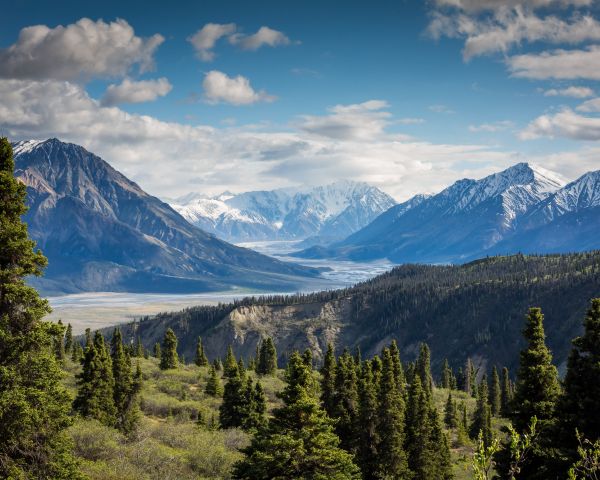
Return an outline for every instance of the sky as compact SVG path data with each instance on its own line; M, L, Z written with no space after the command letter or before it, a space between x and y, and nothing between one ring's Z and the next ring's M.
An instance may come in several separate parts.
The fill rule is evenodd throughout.
M0 132L12 140L57 138L82 145L106 160L153 195L174 198L193 191L213 196L226 190L234 192L328 183L343 179L369 182L402 201L418 193L436 193L459 178L479 178L522 161L538 164L571 180L590 170L600 170L600 0L500 0L242 1L61 1L3 0L3 27L0 31Z

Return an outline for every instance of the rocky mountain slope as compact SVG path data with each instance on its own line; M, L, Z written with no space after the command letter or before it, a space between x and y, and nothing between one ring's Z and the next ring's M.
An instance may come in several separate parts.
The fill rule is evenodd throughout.
M570 347L570 339L581 333L583 316L591 298L600 296L600 251L572 255L492 257L457 266L405 265L349 289L288 297L255 298L216 307L197 307L147 318L124 327L125 338L132 340L139 336L148 349L161 340L166 328L171 327L178 335L180 352L187 359L193 358L196 339L201 336L209 358L224 357L228 345L233 345L236 354L249 358L254 355L257 342L264 336L273 336L279 352L311 348L317 363L322 360L328 341L339 349L360 347L364 355L372 355L393 338L397 339L405 360L414 359L420 342L426 341L432 347L434 367L436 371L446 356L457 369L468 355L481 364L516 367L524 319L528 307L539 306L544 310L547 336L557 364L564 366Z
M600 248L600 239L591 233L600 221L598 210L599 172L592 172L565 186L561 177L538 166L522 163L479 180L460 180L438 194L425 199L420 199L414 208L404 209L406 203L394 207L381 215L370 224L347 238L328 247L314 247L298 253L299 257L318 258L347 258L361 261L387 257L394 262L460 263L491 254L508 254L523 251L534 253L555 253Z
M14 144L16 176L27 185L29 210L25 217L32 237L49 259L49 267L44 278L34 282L47 293L90 291L194 292L243 286L270 289L297 289L302 277L318 275L316 271L289 263L284 263L249 250L233 246L191 225L167 204L150 195L98 157L80 146L52 139L45 141L27 141Z
M380 190L365 183L348 181L341 181L328 185L305 189L284 189L250 192L234 195L227 192L213 198L206 198L196 195L189 195L171 202L172 206L191 223L228 241L237 242L268 240L312 239L327 242L344 238L371 222L374 218L394 205L395 201L391 197Z

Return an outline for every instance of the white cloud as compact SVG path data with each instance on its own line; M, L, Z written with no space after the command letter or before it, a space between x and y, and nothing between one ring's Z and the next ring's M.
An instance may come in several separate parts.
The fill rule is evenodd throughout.
M544 96L554 97L555 96L561 96L577 98L584 98L594 96L594 90L588 87L583 87L571 86L566 88L560 89L550 89L545 91Z
M346 105L337 105L328 109L331 114L324 116L304 115L296 125L303 131L314 135L341 140L373 140L383 134L385 128L389 123L391 113L382 110L389 107L386 101L379 100L371 100L360 104Z
M593 45L584 49L568 50L561 49L534 54L527 54L510 57L507 62L513 76L534 79L583 79L600 80L600 46Z
M586 101L577 107L576 110L583 112L600 112L600 98L595 98L590 100Z
M289 38L282 32L272 29L266 26L262 26L255 34L251 35L235 34L230 36L229 40L231 44L238 45L245 50L256 50L263 46L268 46L273 47L285 45L289 45L291 42Z
M153 55L156 49L165 39L158 33L146 39L136 36L134 30L125 20L119 19L109 23L99 20L95 22L85 17L73 24L52 28L42 25L31 26L22 29L16 43L7 48L0 50L0 77L22 79L51 79L67 80L88 79L94 77L117 77L126 75L136 64L141 72L151 70L154 65Z
M465 38L465 43L463 51L463 59L468 60L476 56L498 52L506 53L523 42L543 42L557 44L563 43L576 44L588 41L595 41L600 40L600 23L590 16L575 13L568 22L556 16L550 15L541 18L533 12L521 6L516 6L512 8L501 8L490 16L479 17L465 14L434 12L427 30L431 36L437 39L443 36L454 38Z
M207 102L212 103L224 102L234 105L247 105L259 102L269 102L273 101L277 98L262 91L255 91L247 78L240 75L231 78L221 71L212 70L205 75L203 82L204 96Z
M400 118L395 120L394 123L398 124L407 125L422 124L426 121L422 118L410 117L406 117L404 118Z
M519 135L521 139L526 140L536 139L542 137L550 137L548 138L563 137L578 140L583 140L596 141L600 140L600 118L596 117L588 117L580 115L568 108L566 108L556 113L544 115L540 116L531 122Z
M508 130L514 127L514 123L510 121L506 120L505 121L501 121L490 123L486 123L478 125L471 125L468 127L469 131L476 133L479 132L484 132L491 133Z
M212 61L215 56L214 52L212 50L219 39L225 36L229 36L235 33L236 29L236 25L234 23L224 24L208 23L187 39L193 46L195 48L198 58L204 61Z
M124 103L142 103L156 100L158 97L167 95L172 90L172 86L166 77L153 80L133 81L127 78L122 81L119 85L113 84L109 85L104 95L101 100L101 103L106 106L111 106Z
M259 128L194 126L175 122L165 122L149 116L126 113L118 107L106 107L89 97L80 85L57 81L0 80L0 123L9 137L15 139L56 137L80 144L101 156L153 195L175 197L191 191L215 194L227 189L240 191L306 184L322 184L342 178L367 181L382 188L401 201L419 192L437 192L455 180L466 176L480 177L521 160L515 153L492 150L489 146L440 144L404 139L398 135L387 134L380 122L394 123L390 116L373 120L370 140L361 132L357 138L334 138L304 130L301 125L273 132ZM381 101L370 101L355 105L340 105L332 108L324 117L378 114L388 105Z
M442 104L435 104L429 106L428 109L433 112L437 113L448 114L452 114L456 112L447 106Z
M592 5L593 0L436 0L435 3L441 7L454 7L469 12L477 12L485 10L493 10L502 9L507 7L526 6L532 9L555 6L562 7L574 6L579 7Z

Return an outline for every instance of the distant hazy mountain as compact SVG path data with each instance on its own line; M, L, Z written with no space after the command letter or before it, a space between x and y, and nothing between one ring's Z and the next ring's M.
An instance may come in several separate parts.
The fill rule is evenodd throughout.
M25 217L31 235L49 259L49 269L39 284L47 292L103 291L140 291L183 292L222 289L238 286L263 287L267 289L296 289L301 276L317 275L314 270L288 263L283 263L249 250L233 246L191 225L167 204L148 194L100 158L80 146L52 139L45 141L25 141L14 144L17 177L27 185L29 210Z
M331 257L367 260L386 258L399 263L410 262L444 263L461 262L489 254L525 251L539 253L578 251L600 247L600 238L594 231L598 232L600 190L597 172L588 174L566 186L560 176L543 168L525 163L521 163L479 180L463 179L430 198L416 198L392 208L365 227L344 240L327 247L313 247L298 253L301 257L324 258Z
M376 188L361 182L341 181L332 184L303 190L289 189L250 192L234 195L227 192L216 197L208 198L192 194L171 202L172 207L193 224L229 241L238 242L244 241L306 239L311 238L326 242L342 239L368 224L379 215L394 205L395 201L388 195Z

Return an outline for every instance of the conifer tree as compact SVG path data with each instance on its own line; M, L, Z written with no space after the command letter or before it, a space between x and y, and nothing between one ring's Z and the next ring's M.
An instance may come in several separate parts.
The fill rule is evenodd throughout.
M408 465L408 458L404 448L405 434L405 406L403 398L397 389L393 361L389 349L385 348L382 353L382 368L378 399L378 425L379 443L377 447L377 475L381 478L407 479L412 477Z
M141 339L138 334L138 336L136 336L136 341L133 355L132 356L139 358L144 357L145 351L145 350L141 341Z
M178 342L175 334L171 328L168 328L165 332L161 351L160 362L160 369L164 370L177 368L179 360L178 361L177 346Z
M544 421L550 421L553 417L556 402L560 393L557 369L552 363L552 356L545 342L545 335L543 325L543 315L540 308L530 308L527 316L526 325L523 334L528 343L527 348L521 351L516 387L512 404L511 419L515 428L520 432L524 431L530 423L531 417L536 416L538 420L538 427L542 429Z
M478 390L477 406L475 412L472 424L470 430L470 435L472 439L477 439L481 430L482 436L485 447L489 447L492 443L493 439L493 434L491 424L491 408L489 400L487 377L484 375Z
M207 366L209 363L208 359L204 351L204 347L203 346L201 337L198 337L197 343L196 347L195 358L194 360L196 365L200 367Z
M48 261L28 236L27 225L20 220L27 210L25 204L26 186L14 177L14 163L11 145L5 137L0 139L0 478L80 479L71 450L71 443L64 432L69 423L70 397L61 383L62 372L52 350L52 340L58 333L57 325L41 320L50 310L48 302L40 298L36 290L24 283L27 276L40 276Z
M558 405L559 433L557 445L561 448L563 454L571 464L578 460L577 451L578 442L575 431L592 444L600 438L600 297L592 300L591 305L584 318L584 331L583 335L574 339L572 348L568 361L564 385L564 393Z
M218 358L213 361L213 365L216 371L222 371L223 369L223 365L220 359L219 360Z
M233 349L231 345L229 345L227 351L225 361L223 366L224 370L224 376L227 378L231 378L236 375L239 375L240 373L238 366L238 363L233 352Z
M65 328L60 318L57 323L57 328L58 326L57 332L54 338L54 345L55 355L57 360L62 363L65 358L65 351L64 340Z
M264 426L266 421L266 398L261 384L257 381L254 386L251 378L247 378L244 392L247 412L242 422L242 428L247 431L254 431Z
M271 337L268 337L261 342L258 362L257 363L257 373L261 375L271 375L275 373L277 369L277 354L275 346L273 341Z
M320 397L322 406L329 416L334 415L334 409L335 383L337 364L332 344L329 342L323 365L320 371L321 375L321 397Z
M114 426L116 419L116 410L114 402L114 382L111 359L106 349L103 336L97 331L93 341L86 347L82 371L77 377L78 392L72 407L85 418L93 418L108 426Z
M418 375L420 376L423 390L427 393L428 397L432 395L433 387L433 382L430 365L430 361L431 355L429 347L425 342L420 345L419 355L416 368Z
M400 352L395 339L391 341L389 348L393 363L394 369L394 375L397 387L400 393L404 394L406 382L404 371L401 361Z
M466 391L465 388L466 388L465 383L465 377L463 372L462 367L459 367L457 372L456 381L457 385L456 389Z
M71 353L71 360L74 362L79 362L83 359L84 353L80 343L76 341L73 345Z
M65 352L66 354L70 354L72 353L73 345L73 340L72 327L70 323L67 326L65 336Z
M312 372L304 363L300 355L296 352L291 355L286 372L287 386L279 395L285 405L273 411L273 417L266 428L260 429L254 437L250 446L243 450L245 458L234 467L233 479L243 480L272 479L276 478L305 480L322 479L341 480L361 478L359 468L352 462L352 456L339 447L339 440L334 433L332 424L311 393L314 389Z
M134 383L134 379L132 373L130 357L125 352L122 341L121 329L115 328L111 342L112 365L114 382L114 402L116 410L116 421L115 426L123 432L128 433L132 432L135 428L139 420L140 414L137 401L138 386Z
M312 371L313 363L313 358L311 349L306 348L302 356L303 360L305 363L307 367L309 367Z
M511 382L508 368L504 367L502 371L502 376L501 399L501 412L504 417L509 416L510 411L510 407L512 400L513 395Z
M472 395L472 374L473 366L470 358L467 358L466 365L463 374L463 389L467 394Z
M358 438L357 424L358 416L358 397L356 371L353 358L347 350L338 358L335 381L335 392L333 400L333 407L332 418L336 420L336 433L340 438L342 448L352 453L355 451Z
M502 404L501 395L502 395L499 376L495 365L492 370L492 378L490 391L489 395L492 415L497 416L501 415L501 408Z
M220 397L223 393L223 389L221 381L213 364L210 369L209 377L205 389L205 394L215 397Z
M160 360L161 358L161 348L160 343L156 342L153 349L153 356L158 359Z
M453 429L458 428L459 424L459 419L458 414L457 405L452 396L451 390L448 395L444 410L444 420L445 424L448 429Z
M235 367L231 366L229 371L228 380L224 387L223 400L219 408L219 419L221 428L225 428L243 427L246 419L249 413L248 399L245 390L245 378L242 378L235 362L234 363Z
M450 367L447 359L445 359L443 364L442 371L442 387L448 389L450 389L452 385L452 371Z
M372 480L376 479L378 450L377 452L377 446L379 442L377 412L378 414L377 391L374 384L374 379L370 361L365 361L362 368L360 381L358 387L359 406L358 421L358 430L359 434L356 458L358 464L363 474L363 480Z

